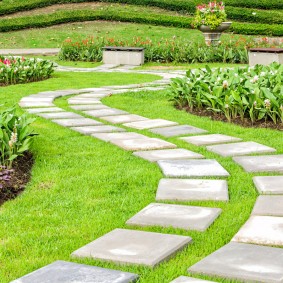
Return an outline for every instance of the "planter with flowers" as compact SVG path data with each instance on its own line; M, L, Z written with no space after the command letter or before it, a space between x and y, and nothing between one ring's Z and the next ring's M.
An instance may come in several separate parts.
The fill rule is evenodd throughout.
M220 37L222 32L226 30L231 26L231 22L226 22L227 16L225 12L225 8L223 2L218 2L214 1L207 4L198 5L196 8L196 14L192 25L196 28L203 32L205 39L206 45L218 45Z

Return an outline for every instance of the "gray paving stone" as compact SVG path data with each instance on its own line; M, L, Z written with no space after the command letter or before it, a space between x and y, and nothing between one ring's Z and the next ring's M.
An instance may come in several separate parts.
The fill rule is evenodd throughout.
M35 271L20 278L11 282L12 283L72 283L70 282L79 283L123 283L134 282L138 279L138 275L131 273L115 270L75 263L62 261L56 261L48 265Z
M72 253L73 256L85 258L84 257L104 260L109 261L113 261L117 263L123 263L144 265L153 267L172 256L178 251L182 249L189 244L192 240L190 237L174 235L131 230L123 229L116 229L101 237L81 248Z
M33 107L54 107L54 104L51 102L47 102L35 101L33 102L19 102L20 107L26 108Z
M253 156L237 157L233 157L233 160L240 165L248 172L276 172L283 173L283 154L279 155L269 155Z
M52 102L53 100L53 98L51 97L30 97L28 96L23 98L22 97L21 102Z
M255 176L257 177L253 177L253 181L257 189L260 194L275 194L273 195L282 194L283 196L283 176Z
M240 143L224 144L208 146L207 145L207 150L211 151L225 157L230 156L236 156L249 154L260 153L266 153L273 152L277 151L273 148L254 142L238 142Z
M202 129L187 125L176 125L178 126L167 127L155 128L150 130L151 132L167 137L179 136L182 135L191 134L206 133L207 131Z
M60 125L67 127L73 127L88 126L103 125L102 123L94 120L82 117L82 118L64 119L55 119L51 121L54 122Z
M86 135L90 135L96 133L106 133L119 132L123 132L126 130L124 129L113 126L107 125L98 125L96 126L88 126L76 127L72 127L71 129Z
M251 216L247 222L243 226L239 231L233 238L232 241L247 243L251 243L261 245L268 245L283 246L283 217L267 216Z
M252 213L252 215L258 215L277 216L283 216L283 195L281 196L274 196L262 195L257 198L257 199L254 207Z
M204 158L204 156L200 154L184 149L168 149L164 150L158 150L144 151L140 151L133 153L134 155L145 159L151 162L155 162L159 160L178 159L187 159L191 158L198 159Z
M83 117L79 115L72 112L68 112L64 111L66 112L62 112L46 113L38 113L37 115L46 119L62 119L79 118L77 119L83 118Z
M177 123L175 122L170 121L162 119L151 119L144 121L140 121L128 123L126 123L123 125L128 127L142 130L143 129L147 129L159 127L163 127L177 125Z
M100 98L79 98L75 97L77 98L71 98L68 100L68 104L72 105L73 104L77 105L80 104L95 104L100 103Z
M171 227L189 230L205 231L214 221L221 213L221 209L217 208L200 207L194 206L180 205L168 204L156 203L152 203L147 206L126 222L128 225L149 226L154 226Z
M62 112L62 109L58 107L46 107L42 108L36 108L24 109L28 112L32 114L42 113L53 112Z
M283 249L277 248L231 242L194 265L188 269L189 272L217 276L222 278L237 279L243 282L278 283L283 283Z
M121 140L128 139L137 139L148 138L145 136L137 133L129 132L126 132L122 133L102 133L92 134L92 136L101 140L109 142L108 141L123 139Z
M161 149L176 148L176 145L173 144L162 140L161 139L151 138L145 137L147 138L135 139L137 138L122 140L123 139L115 140L111 140L110 142L126 150L135 151L146 150Z
M208 283L210 282L213 283L217 283L214 281L210 281L198 279L190 277L182 276L179 277L169 283L206 283L204 282Z
M85 93L78 96L76 97L79 98L102 98L108 96L108 93L106 92L91 92L89 93Z
M100 118L114 124L120 124L130 122L138 121L142 121L149 120L149 119L138 115L132 114L129 114L125 115L121 115L107 116Z
M85 114L95 117L98 117L109 116L116 115L127 114L129 113L118 109L111 108L109 109L104 109L96 110L84 111Z
M212 176L229 176L229 174L216 160L210 159L206 159L204 160L162 160L158 161L158 165L159 165L163 173L167 177L189 177Z
M204 135L189 137L185 137L179 138L187 142L198 146L207 145L217 144L233 142L237 141L241 141L241 139L239 138L234 137L220 134L207 134L209 135Z
M71 108L75 110L81 111L86 110L94 110L105 109L109 109L111 108L107 106L102 104L91 104L89 105L70 105L70 109Z
M227 180L212 180L192 179L194 180L186 179L161 179L159 183L157 191L156 200L188 201L197 200L204 200L225 201L229 200Z

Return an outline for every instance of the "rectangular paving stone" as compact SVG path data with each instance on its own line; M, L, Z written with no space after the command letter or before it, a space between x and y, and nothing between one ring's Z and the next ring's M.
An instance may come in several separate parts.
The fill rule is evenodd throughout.
M100 102L100 98L72 98L68 100L68 104L72 105L73 104L97 104L95 103Z
M75 110L81 111L86 110L94 110L105 109L109 109L111 108L107 106L102 104L91 104L87 105L70 105L71 108Z
M279 155L269 155L253 156L237 157L233 157L233 160L244 168L245 171L250 172L276 172L283 173L283 154Z
M163 173L167 177L198 177L203 176L201 177L210 176L221 176L225 177L230 175L216 160L210 159L206 159L204 160L162 160L158 161L158 165L159 165Z
M92 136L99 139L107 142L110 141L114 140L118 140L123 139L121 140L130 139L136 139L147 138L147 137L141 134L130 132L125 132L123 133L102 133L92 134Z
M142 158L147 160L151 162L155 162L159 160L178 159L187 159L192 158L199 159L204 158L204 156L200 154L184 149L167 149L165 150L158 150L142 151L138 151L133 153L134 155Z
M152 203L147 206L126 222L126 224L130 225L147 226L154 226L171 227L189 230L205 231L214 221L221 213L221 209L217 208L200 207L194 206L179 205L156 203Z
M10 283L72 283L70 282L79 283L123 283L134 282L138 279L138 275L131 273L125 272L93 266L86 265L63 261L56 261L27 275L26 275Z
M187 125L178 125L176 126L169 127L155 128L150 130L151 132L167 137L179 136L182 135L191 134L206 133L207 131L202 129Z
M99 92L101 93L95 92L89 92L91 93L86 93L76 96L78 98L102 98L108 96L108 93L106 92Z
M28 96L23 98L22 97L21 102L38 102L36 101L45 102L52 102L53 100L53 98L51 97L30 97Z
M51 121L54 122L60 125L67 127L71 127L88 126L103 125L102 123L94 120L82 117L82 118L64 119L55 119Z
M185 276L181 276L170 282L171 283L210 283L208 282L212 283L216 283L215 281L211 281L203 280L195 278Z
M272 195L282 194L283 196L283 176L255 176L257 177L253 177L253 181L257 189L260 194L274 194Z
M217 144L233 142L237 141L241 141L241 139L239 138L234 137L220 134L207 134L209 135L204 135L189 137L185 137L179 138L187 142L198 146L207 145Z
M119 132L123 132L126 130L124 129L113 126L107 125L98 125L96 126L89 126L75 127L71 127L71 129L86 135L90 135L96 133L106 133Z
M19 102L19 105L24 108L35 107L54 107L54 106L53 102L47 102L35 101L33 102Z
M278 283L283 283L283 249L278 248L239 243L231 242L194 265L188 269L189 272L214 276L230 279L239 280L243 282Z
M138 115L132 114L129 114L125 115L121 115L107 116L100 118L114 124L120 124L130 122L138 121L142 121L149 120L149 119Z
M227 201L229 200L227 180L212 180L192 179L194 180L186 179L161 179L159 183L156 196L156 200L186 201L212 200L217 201Z
M83 117L75 113L71 112L68 112L64 111L66 112L62 112L46 113L38 113L37 115L46 119L62 119L77 118L81 118Z
M128 127L142 130L143 129L147 129L159 127L163 127L177 125L178 123L162 119L151 119L144 121L140 121L128 123L126 123L123 125Z
M109 116L116 115L127 114L129 113L118 109L109 108L111 109L102 109L96 110L84 111L85 114L95 117L98 117Z
M253 207L252 215L258 215L277 216L283 216L283 195L281 196L277 196L271 195L273 196L263 195L262 195L257 198L254 208Z
M42 108L36 108L24 109L28 112L32 114L42 113L55 112L62 112L62 109L58 107L46 107Z
M218 145L206 146L207 150L211 151L225 157L230 156L236 156L249 154L260 153L266 153L273 152L277 151L273 148L254 142L238 142L240 143L222 144Z
M239 231L233 238L232 241L257 244L260 245L268 245L283 246L283 217L267 216L251 216L247 222L243 226Z
M192 241L191 237L174 235L131 230L123 229L116 229L101 237L81 248L72 253L72 256L83 258L91 258L112 261L116 263L135 264L153 267L172 256L178 251L182 249Z

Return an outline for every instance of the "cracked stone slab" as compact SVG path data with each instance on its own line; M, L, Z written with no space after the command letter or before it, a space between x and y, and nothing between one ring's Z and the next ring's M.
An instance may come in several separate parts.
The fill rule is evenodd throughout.
M210 283L208 282L213 283L217 283L214 281L210 281L194 278L185 276L181 276L170 282L171 283Z
M206 159L204 160L160 160L157 162L161 169L163 173L166 177L185 177L216 176L225 177L230 175L216 160L212 159Z
M266 195L262 195L257 198L257 199L254 207L252 213L252 215L258 215L277 216L283 216L283 195L281 196L277 196L271 195L273 196Z
M162 119L151 119L144 121L140 121L128 123L123 124L123 125L128 127L142 130L143 129L147 129L159 127L163 127L177 125L178 123Z
M55 119L51 121L54 122L60 125L67 127L74 127L85 126L89 126L102 125L102 123L91 119L82 117L82 118L64 119Z
M116 263L135 264L153 267L172 256L178 251L187 246L192 241L191 237L156 233L123 229L116 229L101 237L81 248L72 253L72 256L83 258L91 258L115 262Z
M232 241L247 243L251 243L261 245L268 245L283 246L283 217L267 216L251 216L249 219L239 231L233 238Z
M90 135L96 133L106 133L119 132L123 132L126 130L124 129L113 126L107 125L98 125L96 126L88 126L76 127L72 127L71 129L86 135Z
M56 112L52 113L38 113L37 115L46 119L62 119L77 118L81 118L83 117L79 115L72 112Z
M130 225L147 226L154 226L171 227L189 230L205 231L214 221L221 213L221 209L217 208L200 207L194 206L179 205L156 203L152 203L147 206L126 222L126 224Z
M129 114L125 115L121 115L107 116L100 118L107 121L113 124L120 124L129 122L142 121L149 120L149 119L138 115L132 114Z
M62 112L62 109L58 107L47 107L43 108L36 108L24 109L31 114L43 113L52 112Z
M109 109L111 108L102 104L91 104L89 105L70 105L70 109L71 108L75 110L81 111L86 110L96 110L105 109Z
M134 155L142 158L147 160L151 162L155 162L159 160L178 159L187 159L191 158L198 159L204 158L204 156L200 154L184 149L168 149L164 150L158 150L142 151L138 151L132 154L134 154Z
M77 283L125 283L134 282L138 279L138 275L131 273L125 272L93 266L86 265L63 261L56 261L27 275L26 275L16 280L11 282L12 283L66 283L74 282Z
M188 269L189 272L194 273L220 277L230 279L236 279L245 282L249 282L272 283L276 282L281 283L283 282L283 249L278 248L239 243L231 242L205 258Z
M186 179L161 179L159 183L156 196L156 200L161 200L184 201L205 200L224 201L229 201L228 189L227 180L218 180Z
M231 156L236 156L249 154L260 153L269 153L277 151L273 148L254 142L240 142L238 143L224 144L208 146L206 147L207 149L208 150L218 154L224 157Z
M130 139L138 139L147 138L147 137L141 134L130 132L126 132L122 133L102 133L92 134L92 136L101 140L108 142L114 140L118 140L123 139L121 140Z
M276 195L277 194L282 194L283 196L283 176L255 176L257 177L253 177L253 181L257 189L260 194L272 194Z
M208 131L198 128L188 125L176 125L178 126L166 127L156 128L149 130L153 133L161 135L165 137L170 137L183 135L190 134L206 133Z
M269 155L253 156L237 157L233 157L233 160L244 168L245 171L250 172L276 172L283 173L283 154L279 155Z
M189 137L185 137L179 138L189 143L199 146L217 144L226 143L240 141L242 140L239 138L234 137L226 135L220 134L207 134L209 135L204 135Z
M110 116L114 115L129 114L128 112L117 109L111 108L109 109L102 109L96 110L84 111L84 113L91 116L96 117Z

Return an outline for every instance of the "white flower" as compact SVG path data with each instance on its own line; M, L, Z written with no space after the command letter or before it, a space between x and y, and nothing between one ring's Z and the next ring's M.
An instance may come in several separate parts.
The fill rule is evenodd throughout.
M252 15L255 16L256 14L256 12L253 12Z
M259 78L256 74L253 78L253 79L250 80L250 82L254 83L258 81Z
M225 109L228 109L229 107L229 105L227 104L225 104Z
M227 89L229 85L227 80L224 80L223 83L223 88L226 89Z
M221 79L220 77L217 77L217 80L218 82L222 80Z
M237 77L238 77L238 73L235 73L234 76Z
M262 72L261 71L260 76L265 76L266 74L266 72Z
M270 100L268 99L266 99L265 101L264 99L264 103L266 108L270 108L271 104Z

